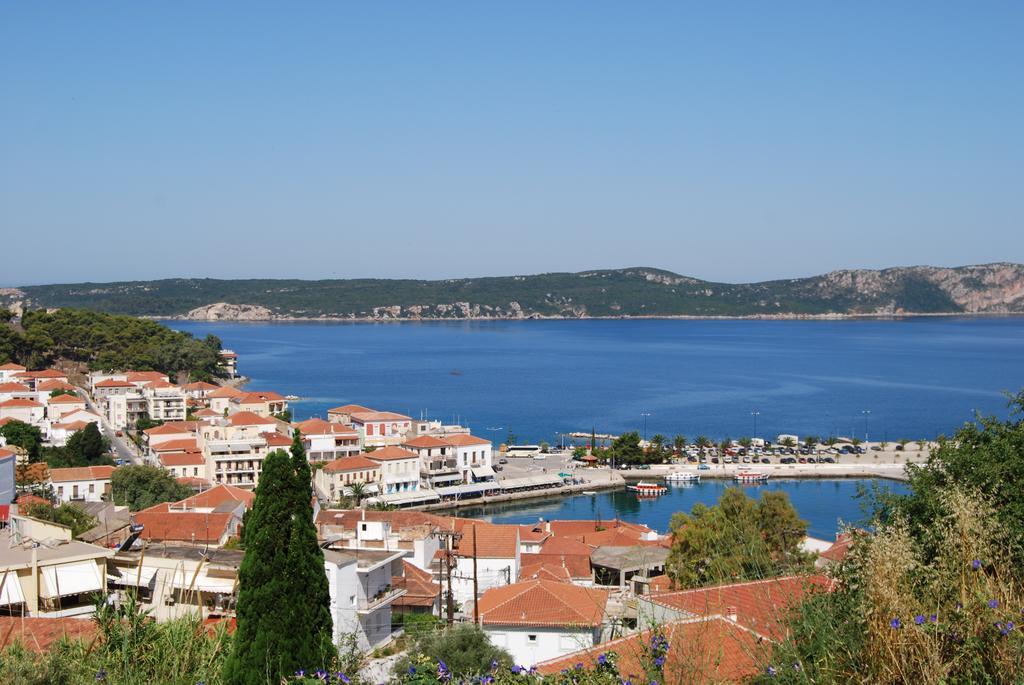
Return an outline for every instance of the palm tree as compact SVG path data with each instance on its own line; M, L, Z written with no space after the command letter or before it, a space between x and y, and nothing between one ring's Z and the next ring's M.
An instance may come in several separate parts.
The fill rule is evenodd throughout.
M676 453L682 453L686 446L686 439L684 435L678 434L673 438L673 446Z
M916 440L918 447L918 451L924 451L924 450L927 445L927 441L922 439L917 441Z
M659 453L663 451L666 440L665 436L659 433L652 436L650 442L650 446L655 452Z
M360 507L362 500L367 496L367 487L365 483L361 482L355 482L349 486L350 496L354 499L356 508Z
M805 447L810 450L814 448L814 446L820 442L820 437L813 435L806 435L803 440Z
M796 446L796 442L794 438L790 436L785 436L782 440L780 444L785 447L792 448Z
M696 439L695 444L703 455L704 450L711 445L711 441L707 437L703 435L699 435Z

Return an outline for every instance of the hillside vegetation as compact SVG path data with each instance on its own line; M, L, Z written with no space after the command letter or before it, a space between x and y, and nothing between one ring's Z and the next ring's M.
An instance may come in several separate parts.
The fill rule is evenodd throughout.
M174 331L158 323L129 316L82 310L62 309L53 312L33 311L26 312L17 326L9 322L0 324L0 364L13 361L32 369L47 367L59 361L80 363L92 370L127 369L160 371L174 378L182 372L196 379L208 379L221 375L220 357L221 341L212 335L198 341L189 334ZM4 312L3 319L10 320L10 312Z
M130 315L208 319L335 318L385 319L664 316L780 316L858 314L1024 312L1024 266L1006 263L952 268L920 267L840 271L814 277L742 284L708 282L657 269L641 268L435 281L370 279L332 280L241 280L185 279L31 286L4 291L6 299L26 307L75 307Z

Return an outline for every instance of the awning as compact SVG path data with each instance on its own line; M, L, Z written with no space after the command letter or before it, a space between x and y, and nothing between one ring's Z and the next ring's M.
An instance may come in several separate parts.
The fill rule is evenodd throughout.
M476 467L472 467L471 470L474 478L480 479L495 478L497 473L489 466L484 466Z
M180 573L176 573L172 581L172 586L180 590L185 590L200 591L205 593L226 594L232 594L236 589L236 580L233 578L220 578L210 577L204 574L200 574L193 579L193 573L185 572L184 574Z
M59 597L91 592L97 592L103 590L103 585L99 569L94 561L86 561L71 564L42 567L45 597Z
M472 494L477 494L498 489L495 483L480 483L478 484L464 484L448 487L436 488L435 491L439 496L456 496Z
M443 482L462 481L462 475L459 473L452 473L454 474L449 474L433 476L429 476L429 480L434 483L439 482Z
M438 495L432 490L413 490L401 492L381 495L373 498L387 503L399 505L406 504L433 502L439 499Z
M25 599L21 587L16 574L12 571L8 571L5 578L0 572L0 580L3 584L0 590L0 606L24 603Z
M134 567L125 568L117 567L120 573L120 577L111 577L110 580L117 585L129 586L148 587L152 585L158 568L142 566L141 568L132 566Z
M542 475L511 479L507 479L501 482L501 490L513 490L529 488L556 486L564 485L561 478L555 475Z

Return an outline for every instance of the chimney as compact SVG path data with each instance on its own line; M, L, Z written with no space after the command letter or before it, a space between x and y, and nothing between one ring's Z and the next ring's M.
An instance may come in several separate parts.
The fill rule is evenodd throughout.
M734 622L737 621L738 616L737 613L737 606L728 606L725 611L726 617L729 620Z

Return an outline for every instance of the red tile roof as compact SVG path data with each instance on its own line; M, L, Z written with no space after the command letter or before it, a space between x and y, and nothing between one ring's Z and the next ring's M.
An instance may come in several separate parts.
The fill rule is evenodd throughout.
M16 501L20 511L24 512L24 510L31 506L36 505L53 506L53 503L48 499L38 496L30 494L19 494Z
M15 382L7 382L3 383L0 383L0 393L30 392L31 392L28 386L24 384Z
M91 644L99 632L98 624L91 619L73 618L57 618L0 616L0 649L4 649L18 641L29 650L41 654L47 652L50 646L65 636L71 639L78 639Z
M518 527L514 525L499 525L481 522L456 519L454 523L457 529L461 529L462 537L458 544L457 550L458 556L469 557L474 556L474 528L475 530L475 549L477 558L496 558L503 559L516 557L518 549Z
M225 484L220 484L198 494L174 504L188 508L214 508L226 502L240 501L245 503L247 508L251 508L255 499L255 493Z
M97 466L58 468L50 468L50 480L53 482L61 482L95 480L101 480L110 479L115 469L113 466L102 465Z
M381 411L383 412L360 412L351 414L351 418L355 422L363 423L372 422L403 421L411 421L411 417L393 412Z
M183 451L169 454L162 454L158 457L161 465L165 467L184 466L200 466L205 464L204 458L201 452L195 451Z
M47 370L35 371L27 371L15 375L18 377L40 379L67 378L67 374L53 369L45 369Z
M431 607L437 602L440 590L440 584L434 582L431 573L418 568L407 560L402 561L404 576L394 576L392 585L396 587L405 587L407 594L394 602L395 605L402 606Z
M67 423L53 423L51 426L52 429L62 429L68 431L76 431L81 430L88 426L90 422L82 421L74 421Z
M126 372L126 379L128 382L137 383L145 381L162 381L168 378L168 376L160 372L152 371L146 371L140 372L134 371Z
M286 448L292 446L293 439L281 433L274 431L269 432L263 432L260 434L265 440L268 447Z
M409 448L446 448L451 446L448 442L429 435L424 435L406 441L402 443L402 446Z
M144 433L149 436L160 435L169 435L185 433L194 433L198 431L201 422L197 421L182 421L178 422L169 422L145 430Z
M176 384L160 379L146 383L142 388L152 389L156 389L177 388Z
M325 471L332 472L341 472L365 470L371 469L376 470L381 467L378 463L359 455L354 455L340 458L328 463L323 467Z
M166 503L134 514L135 522L145 527L140 535L143 540L217 543L225 534L233 535L237 532L228 528L234 518L230 513L182 511L168 511Z
M528 564L524 563L520 570L520 575L519 580L522 581L533 579L541 579L559 582L571 582L572 578L568 569L563 565L546 562ZM523 558L527 558L525 554Z
M15 363L6 363L0 366L0 371L25 371L26 367L20 365Z
M206 382L201 381L189 383L183 386L183 389L187 391L210 391L218 389L220 386Z
M245 404L271 402L278 402L286 400L283 396L276 392L271 391L261 392L249 391L238 397L237 399L240 404Z
M553 626L598 627L603 622L608 596L606 591L546 580L537 579L490 589L480 598L478 610L481 625L511 625L544 627Z
M96 383L94 387L99 388L129 387L134 387L134 384L127 381L124 381L112 379L107 379Z
M636 524L614 519L605 521L587 520L554 520L549 522L551 532L558 536L579 535L598 532L611 529L631 529L636 531L651 532L648 527L641 524Z
M14 398L0 403L0 408L34 407L42 407L43 405L36 401L30 399L18 398Z
M848 532L839 535L837 539L831 546L820 553L819 557L831 562L837 562L841 561L845 558L856 539L854 534Z
M69 383L59 380L51 380L49 381L45 381L41 383L37 383L36 390L41 391L68 390L74 390L77 388Z
M767 643L759 643L757 636L722 618L715 618L692 621L680 621L667 624L662 628L669 645L661 683L741 683L757 672L760 658L767 648ZM648 660L647 649L653 633L648 630L585 650L537 664L537 670L542 675L558 674L565 669L573 670L580 663L587 670L597 666L600 655L614 651L618 656L617 668L623 681L647 683L648 679L644 666Z
M651 595L649 599L653 603L695 616L723 615L736 614L735 622L747 629L772 640L778 640L784 637L786 620L791 609L802 601L810 592L831 590L833 582L823 575L810 576L793 576L717 586L712 587Z
M351 404L336 407L328 410L328 414L341 414L364 413L372 413L376 410L361 405Z
M415 453L397 446L387 446L365 454L366 458L376 461L387 461L407 459L419 459L418 455Z
M207 397L214 398L229 398L240 397L244 395L244 392L230 386L223 386L217 390L211 392Z
M241 411L230 415L228 418L229 422L232 426L255 425L272 425L276 423L274 419L263 417L249 411Z
M192 413L196 417L204 418L213 417L218 417L222 415L214 410L209 408L205 408Z
M444 436L444 441L451 445L457 446L490 445L492 441L466 434L452 434Z
M534 525L519 525L520 542L542 543L552 535L542 528Z
M85 404L85 400L75 395L70 395L65 394L54 397L48 399L48 404L52 405L55 404Z
M196 438L188 438L186 439L177 439L164 441L150 447L153 452L160 453L199 452L199 450Z

